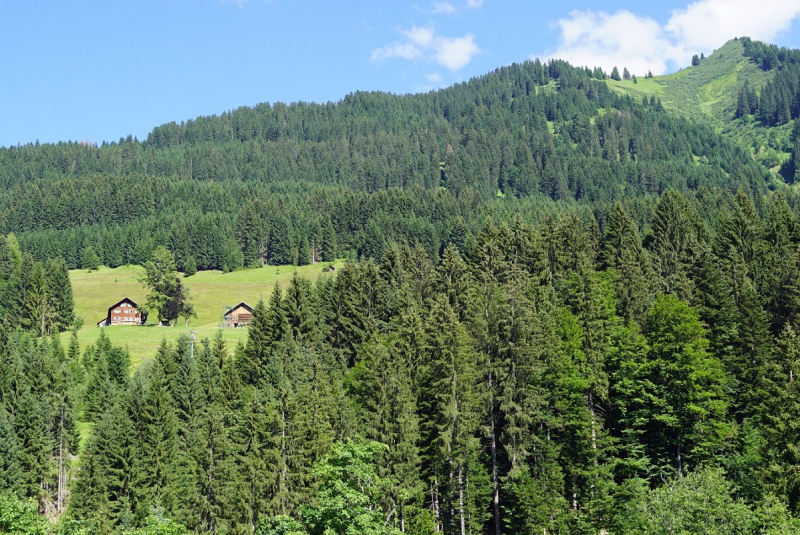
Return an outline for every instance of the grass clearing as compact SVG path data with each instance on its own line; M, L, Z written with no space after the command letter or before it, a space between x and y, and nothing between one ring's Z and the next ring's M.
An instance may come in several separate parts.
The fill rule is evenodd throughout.
M244 301L253 306L261 299L267 300L276 282L286 289L295 272L300 276L314 281L328 272L328 266L341 267L345 262L339 261L332 263L321 263L309 266L269 266L226 273L219 271L202 271L183 279L199 317L190 321L187 327L181 318L175 327L158 327L154 323L143 326L113 326L102 328L113 344L125 347L130 351L133 365L137 366L153 355L163 340L171 341L192 330L196 332L196 339L211 338L219 328L225 307ZM139 304L144 304L148 291L138 281L144 272L141 266L124 266L116 268L101 267L98 271L89 273L84 270L74 270L70 272L75 303L75 315L84 318L84 325L78 333L78 340L82 348L96 342L102 330L95 325L105 317L109 306L128 296ZM231 347L247 337L247 329L222 329L223 337ZM69 331L62 334L62 343L68 344L70 335Z

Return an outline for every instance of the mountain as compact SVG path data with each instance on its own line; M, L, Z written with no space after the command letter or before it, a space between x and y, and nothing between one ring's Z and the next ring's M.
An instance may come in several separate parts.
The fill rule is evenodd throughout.
M621 94L628 95L638 99L655 97L660 99L665 108L688 119L710 124L725 136L750 149L757 161L776 172L781 164L788 160L792 152L792 119L800 115L797 63L797 52L741 38L729 41L708 57L698 61L698 64L664 76L645 77L641 75L635 80L606 80L610 87ZM762 120L758 109L743 115L736 114L740 96L746 85L755 95L761 95L767 87L772 90L777 84L785 94L787 112L783 118ZM775 57L770 62L764 51Z
M306 246L321 251L326 231L338 254L380 257L385 243L396 241L418 244L435 257L454 236L474 235L488 215L510 220L517 213L534 221L563 210L565 200L603 223L614 201L622 200L640 224L645 224L655 196L667 190L711 192L711 198L744 190L760 204L771 178L749 153L707 121L690 120L670 111L656 98L646 102L611 90L605 76L558 61L533 61L504 67L448 89L417 95L354 92L335 104L264 104L155 128L145 140L125 139L98 147L69 143L0 149L0 232L16 232L22 247L39 259L62 255L71 268L79 267L83 251L90 246L107 266L142 262L157 245L168 245L180 266L192 256L200 269L228 269L263 263L291 263ZM717 219L714 204L700 211L709 222Z
M800 260L800 200L794 183L800 168L800 53L740 38L681 72L665 77L609 80L606 73L557 61L514 64L440 91L411 95L357 92L335 103L264 104L155 128L145 140L129 138L97 147L73 143L18 146L0 151L0 273L0 532L134 534L155 533L456 535L560 533L800 533ZM101 328L75 317L115 302L110 295L126 288L148 314L149 325ZM247 330L204 338L215 315L263 286L267 272L276 284L254 306Z

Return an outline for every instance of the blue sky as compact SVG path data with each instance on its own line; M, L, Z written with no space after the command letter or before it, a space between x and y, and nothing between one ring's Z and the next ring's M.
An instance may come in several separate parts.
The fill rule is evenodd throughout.
M276 0L82 0L78 2L25 0L7 0L0 11L0 147L35 141L114 141L131 133L142 140L154 126L266 102L335 101L356 90L376 90L400 93L425 91L464 81L510 63L537 57L559 57L581 65L626 66L635 74L671 72L689 64L692 53L710 53L728 39L743 35L800 49L800 0L716 0L641 2L614 0L559 2L530 2L491 0L330 1Z

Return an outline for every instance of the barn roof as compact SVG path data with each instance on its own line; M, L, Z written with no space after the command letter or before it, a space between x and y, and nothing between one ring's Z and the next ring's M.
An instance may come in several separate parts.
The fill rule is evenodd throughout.
M117 302L109 307L109 313L113 308L117 307L123 303L126 302L130 303L132 307L137 308L138 308L138 305L131 299L127 297L126 297L121 300Z
M252 313L254 309L246 303L245 302L241 302L231 307L223 314L226 316L230 314L233 311L240 307L244 307L248 312Z

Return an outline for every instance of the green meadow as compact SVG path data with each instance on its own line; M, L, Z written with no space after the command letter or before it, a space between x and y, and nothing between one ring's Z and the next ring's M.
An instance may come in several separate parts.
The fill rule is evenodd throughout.
M329 266L340 267L344 264L340 262L331 263L321 263L309 266L269 266L226 273L219 271L201 271L183 280L198 316L185 325L181 318L174 327L160 327L155 324L155 318L145 326L112 326L102 328L114 345L127 347L135 367L152 356L163 340L173 341L182 334L194 331L197 340L213 337L220 328L223 313L226 306L232 306L243 301L254 307L260 299L267 300L276 282L286 289L294 273L313 281L330 273ZM101 267L98 271L74 270L70 272L75 304L75 315L83 318L84 323L77 336L82 348L97 341L101 331L96 324L106 316L109 307L125 297L129 297L139 304L144 304L148 290L138 280L144 274L141 266L124 266L116 268ZM247 337L247 329L222 329L224 339L232 346ZM62 334L62 342L68 345L71 334L67 332Z

